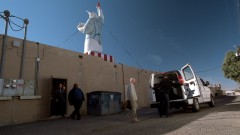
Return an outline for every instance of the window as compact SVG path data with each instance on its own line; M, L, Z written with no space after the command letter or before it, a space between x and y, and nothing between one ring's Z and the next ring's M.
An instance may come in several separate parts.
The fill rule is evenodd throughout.
M192 71L189 66L185 68L184 67L183 72L184 76L186 80L187 81L194 78L194 76L192 72Z

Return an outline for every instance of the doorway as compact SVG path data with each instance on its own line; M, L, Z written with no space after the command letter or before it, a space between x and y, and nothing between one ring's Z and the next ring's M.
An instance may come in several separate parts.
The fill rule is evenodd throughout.
M51 78L51 98L50 113L51 117L53 115L60 115L60 109L59 105L57 101L56 95L56 91L59 87L59 84L63 84L61 85L65 86L66 90L65 88L65 94L63 94L63 96L66 102L65 103L63 107L64 113L65 115L66 113L66 109L67 99L66 101L67 97L66 99L67 93L67 79L59 78Z

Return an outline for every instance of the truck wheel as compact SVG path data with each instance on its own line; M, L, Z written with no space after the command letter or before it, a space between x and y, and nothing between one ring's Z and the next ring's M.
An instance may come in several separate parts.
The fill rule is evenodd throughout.
M207 104L209 104L209 107L214 107L215 105L213 97L211 95L211 101Z
M193 98L193 102L192 111L194 112L196 112L200 111L200 106L198 101L197 98Z

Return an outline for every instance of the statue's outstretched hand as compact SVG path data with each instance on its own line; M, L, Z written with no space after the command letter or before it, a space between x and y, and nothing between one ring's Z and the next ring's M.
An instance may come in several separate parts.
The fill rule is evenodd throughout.
M82 27L86 24L84 23L78 23L80 24L76 27Z
M83 29L85 24L83 23L79 23L79 25L77 27L78 30L82 32L83 32Z

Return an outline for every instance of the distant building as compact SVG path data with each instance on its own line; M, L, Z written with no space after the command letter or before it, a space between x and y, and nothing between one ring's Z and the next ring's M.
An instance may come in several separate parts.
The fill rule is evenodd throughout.
M221 89L221 84L211 84L207 87L209 87L212 93L216 96L224 95L224 93Z
M235 91L229 90L228 90L224 92L226 93L225 94L228 96L235 96Z

